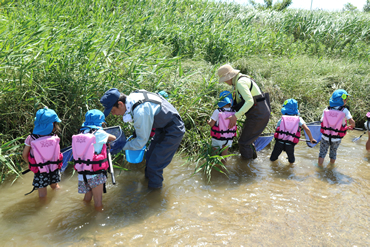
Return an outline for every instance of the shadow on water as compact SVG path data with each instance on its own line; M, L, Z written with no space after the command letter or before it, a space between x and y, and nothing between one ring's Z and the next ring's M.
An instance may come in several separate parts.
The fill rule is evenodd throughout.
M350 177L337 171L336 167L332 168L325 167L321 169L318 168L316 172L318 176L318 178L329 183L330 184L349 184L353 182L353 179Z
M19 224L26 221L28 216L31 216L39 213L42 209L47 208L55 196L55 191L49 190L46 198L40 199L37 194L39 193L36 189L32 194L25 196L23 194L21 195L22 199L12 204L6 208L1 211L2 219L6 221L10 224Z
M279 160L272 162L271 163L270 167L273 172L273 176L277 178L288 179L292 180L303 181L310 176L299 176L294 173L296 164L281 164Z
M96 233L101 231L106 232L110 229L123 228L143 222L148 218L164 210L167 205L164 197L165 191L159 190L151 190L147 189L147 180L134 177L129 178L125 175L117 178L117 184L107 189L108 197L107 193L103 195L104 205L104 212L96 212L92 203L85 205L80 197L79 207L71 207L68 211L56 216L52 222L50 228L55 229L52 237L55 242L65 242L65 237L67 236L72 239L77 239L85 241L89 240L96 244L95 238Z
M212 170L211 175L210 183L214 186L220 187L231 186L239 186L242 184L250 184L256 182L256 179L261 173L259 166L259 164L251 159L244 159L239 156L235 156L227 160L226 166L229 171L224 171L226 175L219 172L215 170ZM203 174L205 184L208 185L208 179L206 175L207 174Z

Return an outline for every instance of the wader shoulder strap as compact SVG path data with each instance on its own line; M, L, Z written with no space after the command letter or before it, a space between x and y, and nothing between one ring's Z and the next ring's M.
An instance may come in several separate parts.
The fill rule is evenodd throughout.
M146 102L151 102L157 104L161 104L162 102L162 101L151 99L149 99L148 94L154 95L159 98L158 94L153 93L143 90L137 90L133 92L135 93L139 93L143 94L144 98L143 100L140 100L135 103L132 107L132 111L134 111L135 108L139 105Z
M238 79L239 80L241 78L247 78L251 80L251 84L249 90L251 91L253 87L253 83L257 83L249 76L245 75L241 75Z

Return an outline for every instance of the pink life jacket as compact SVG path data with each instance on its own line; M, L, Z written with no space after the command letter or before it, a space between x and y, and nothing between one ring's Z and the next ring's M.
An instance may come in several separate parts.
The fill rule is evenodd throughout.
M300 119L299 116L293 116L283 115L281 119L280 125L276 130L274 136L277 140L293 144L298 144L301 133L301 129L299 126Z
M61 168L63 164L63 154L60 153L60 144L59 146L60 138L55 135L53 136L44 136L36 139L31 142L31 147L33 151L33 157L29 152L28 158L29 164L29 168L32 172L36 173L40 172L41 173L49 173Z
M345 119L345 113L343 112L344 106L341 106L338 110L331 108L333 107L328 107L328 108L324 110L324 115L323 119L321 123L321 128L320 132L325 136L331 138L342 138L346 135L347 127L347 120L345 120L345 124L343 126L343 119Z
M88 133L84 134L80 134L72 136L72 145L73 161L75 164L74 168L78 173L83 174L91 175L100 173L108 169L109 165L107 159L107 148L104 143L102 150L100 154L96 154L95 150L93 145L97 142L94 134Z
M216 139L221 140L232 140L236 135L237 126L236 125L232 128L230 130L228 126L229 124L229 119L225 119L230 116L235 114L235 110L227 111L222 108L219 108L218 121L218 125L215 124L211 129L211 136Z

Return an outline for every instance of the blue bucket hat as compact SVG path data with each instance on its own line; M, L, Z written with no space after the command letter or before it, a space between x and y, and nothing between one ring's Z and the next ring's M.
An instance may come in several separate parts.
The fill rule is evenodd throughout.
M100 110L94 109L93 110L89 110L85 115L85 121L82 125L83 127L87 126L92 127L101 127L103 122L105 122L105 118L104 114Z
M105 92L103 96L101 97L100 101L101 103L104 107L105 108L104 113L105 117L107 117L111 111L114 105L118 100L120 96L120 93L117 88L112 88Z
M281 113L284 115L299 115L298 106L298 104L296 100L294 99L289 99L285 101L281 110Z
M342 89L337 89L339 90L334 91L329 101L330 105L330 107L333 107L340 106L344 105L344 99L346 99L348 95L349 96L350 96L346 91Z
M220 93L220 101L218 103L218 107L221 107L219 108L226 106L224 105L231 104L232 106L233 98L232 100L232 95L230 91L224 91Z
M34 128L32 133L38 135L48 135L52 133L54 128L53 122L58 122L62 122L61 121L54 110L46 108L37 111L34 123Z

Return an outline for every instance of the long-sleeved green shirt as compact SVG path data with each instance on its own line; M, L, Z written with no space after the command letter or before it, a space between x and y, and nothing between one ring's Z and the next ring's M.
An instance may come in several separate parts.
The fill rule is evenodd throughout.
M235 113L235 117L239 118L243 115L253 106L254 102L253 97L261 94L261 91L257 84L252 82L252 81L249 77L244 77L239 80L239 78L242 74L240 72L239 74L235 76L232 80L233 89L234 93L236 96L236 103L240 103L244 98L245 102L244 105L241 107L239 111ZM251 85L251 83L253 83L253 86L251 92L249 89Z

